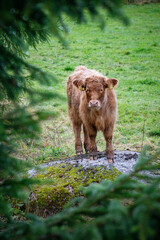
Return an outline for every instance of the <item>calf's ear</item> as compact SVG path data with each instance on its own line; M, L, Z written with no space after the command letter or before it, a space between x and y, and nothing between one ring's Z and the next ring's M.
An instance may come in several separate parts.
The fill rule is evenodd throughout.
M84 82L81 80L75 80L74 79L73 84L82 91L85 91L86 87Z
M114 78L110 78L106 80L106 84L107 86L106 87L110 89L111 89L118 85L118 80Z

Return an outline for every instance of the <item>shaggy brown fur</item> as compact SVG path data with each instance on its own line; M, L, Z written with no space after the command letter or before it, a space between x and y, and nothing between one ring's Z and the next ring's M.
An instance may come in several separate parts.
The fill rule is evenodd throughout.
M91 159L96 159L97 146L95 141L97 133L100 129L103 133L106 141L106 155L109 161L113 160L114 156L112 140L113 131L117 115L117 103L116 96L114 91L114 87L118 84L118 80L113 78L108 79L97 71L88 69L83 66L78 66L75 70L69 77L67 83L68 109L68 113L72 123L75 136L75 145L76 153L79 154L83 153L82 147L81 136L81 126L83 123L84 141L84 146L86 153L90 153Z

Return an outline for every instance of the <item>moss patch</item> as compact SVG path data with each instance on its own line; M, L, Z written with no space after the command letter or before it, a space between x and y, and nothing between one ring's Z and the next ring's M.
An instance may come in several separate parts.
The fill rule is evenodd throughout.
M66 204L73 198L77 196L82 196L82 192L80 190L81 187L85 187L92 183L96 183L100 182L105 179L113 181L120 173L119 171L113 168L112 170L106 170L100 167L84 169L80 168L73 167L72 165L61 165L57 166L51 167L47 169L47 172L39 174L35 177L44 180L50 180L54 183L52 183L34 188L30 196L30 200L28 206L28 211L44 217L52 215L62 210L65 204Z

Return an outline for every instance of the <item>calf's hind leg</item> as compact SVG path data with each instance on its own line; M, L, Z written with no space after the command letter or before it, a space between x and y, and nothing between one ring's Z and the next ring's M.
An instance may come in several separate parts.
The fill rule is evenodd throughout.
M89 146L90 156L90 160L96 160L97 158L97 148L96 143L95 139L96 141L97 130L96 128L89 126L88 128L89 140L90 144Z
M73 122L75 121L72 122L75 138L75 146L76 154L78 155L83 154L82 146L81 137L81 127L82 123L80 122Z

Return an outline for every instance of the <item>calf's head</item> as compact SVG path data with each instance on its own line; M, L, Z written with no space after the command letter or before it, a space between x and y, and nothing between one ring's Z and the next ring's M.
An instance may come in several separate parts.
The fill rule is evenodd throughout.
M88 78L87 78L84 80L74 80L73 83L76 87L85 92L87 101L88 103L88 108L96 110L99 110L101 107L104 99L106 87L107 88L110 90L111 90L118 84L118 80L114 78L110 78L108 79L102 76L98 77L97 76L93 76Z

